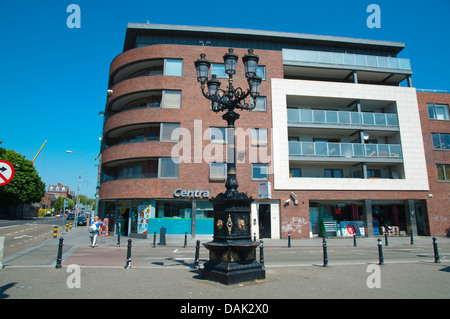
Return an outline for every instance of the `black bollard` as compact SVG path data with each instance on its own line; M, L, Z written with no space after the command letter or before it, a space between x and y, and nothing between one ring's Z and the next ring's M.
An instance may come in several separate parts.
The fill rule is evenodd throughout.
M200 244L200 240L197 240L196 243L195 258L194 267L195 269L199 269L199 256Z
M117 227L118 231L118 235L117 240L116 247L120 247L120 225L119 223Z
M62 262L62 258L63 242L63 238L62 236L59 240L58 250L56 263L55 268L58 269L62 267L61 262Z
M385 233L385 246L388 246L389 245L388 240L388 234L386 230Z
M263 241L261 238L260 243L260 262L262 265L263 270L265 268L264 263L264 253L263 248L264 250Z
M434 256L435 260L433 261L436 263L440 263L440 258L438 250L438 246L436 241L437 239L438 238L434 237L431 239L433 240Z
M291 246L291 239L290 232L288 232L288 248L292 247Z
M132 268L131 267L131 250L132 244L131 246L132 240L130 239L128 239L127 251L127 255L126 266L123 268L128 269Z
M187 244L187 232L185 232L184 243L184 248L186 248Z
M354 232L353 235L353 246L356 247L357 247L356 234L356 232Z
M327 267L328 265L328 260L327 247L327 243L326 238L324 233L323 240L323 267Z
M379 260L379 265L384 265L384 259L383 255L381 239L378 239L378 244Z
M410 244L413 245L414 245L413 231L411 228L411 239Z
M155 248L156 242L156 232L154 232L153 241L153 246L151 247Z

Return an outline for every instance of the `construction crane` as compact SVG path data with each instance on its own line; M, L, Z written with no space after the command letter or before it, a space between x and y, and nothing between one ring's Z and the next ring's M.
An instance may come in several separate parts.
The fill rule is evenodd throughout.
M38 152L35 156L32 161L34 167L34 163L37 157L40 153L43 148L47 142L47 140L46 140L41 147Z

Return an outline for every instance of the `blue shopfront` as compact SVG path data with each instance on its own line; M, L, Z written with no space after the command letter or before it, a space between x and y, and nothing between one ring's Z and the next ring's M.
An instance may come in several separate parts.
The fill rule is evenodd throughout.
M210 195L204 193L200 196L200 190L197 194L197 197L191 198L181 190L177 194L174 190L174 198L168 199L143 199L102 201L101 218L108 218L108 229L110 234L116 234L120 230L121 236L146 238L148 234L159 233L161 228L166 228L166 234L188 234L193 236L198 235L213 235L213 207L207 198L203 198L204 195Z

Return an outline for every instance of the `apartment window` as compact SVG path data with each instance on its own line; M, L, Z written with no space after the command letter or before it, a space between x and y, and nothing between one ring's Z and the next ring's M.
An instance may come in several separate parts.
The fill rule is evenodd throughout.
M449 110L449 106L444 104L427 104L428 109L429 119L440 120L450 120Z
M252 145L267 145L268 141L267 134L267 129L263 128L253 128L251 129L252 141Z
M450 164L437 164L438 181L446 182L450 182Z
M178 174L179 168L178 170L179 163L178 158L160 158L159 161L159 172L158 174L159 178L164 179L178 179Z
M162 101L162 108L177 109L181 108L181 91L177 91L173 90L174 91L168 90L163 90Z
M140 165L134 165L132 166L127 166L119 168L119 172L118 177L120 179L127 179L138 178L142 178L142 166Z
M324 172L324 176L327 178L342 178L343 176L343 170L341 169L325 169Z
M367 177L370 178L381 178L381 170L379 169L367 169Z
M160 140L163 142L177 142L179 141L180 133L180 124L178 123L161 123L161 133Z
M450 150L450 134L432 133L433 146L435 150Z
M252 180L268 180L268 164L258 163L254 163L256 164L252 164Z
M299 168L291 168L289 173L291 178L296 178L301 177L301 169Z
M182 74L183 60L173 59L165 59L164 64L164 75L169 76L182 76Z
M217 180L222 180L226 179L226 163L210 163L210 179Z
M218 78L228 78L228 76L225 71L225 64L223 63L212 63L211 68L211 74L215 74L217 77ZM265 81L265 75L266 73L265 66L258 66L257 71L257 76L261 77L263 81L264 79Z
M210 142L213 143L222 144L226 144L226 128L214 127L210 127Z
M257 97L256 101L256 105L254 109L252 111L266 112L266 97ZM255 100L251 99L251 101L250 101L252 106L254 105L253 101Z

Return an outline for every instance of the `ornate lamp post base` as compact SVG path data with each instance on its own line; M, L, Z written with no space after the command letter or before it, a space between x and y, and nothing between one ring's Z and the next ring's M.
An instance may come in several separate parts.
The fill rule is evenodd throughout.
M251 240L250 224L251 204L254 200L241 193L236 193L231 197L227 197L227 195L222 193L211 200L214 207L214 238L212 242L203 244L209 251L209 261L204 264L204 268L201 271L201 278L219 282L226 285L259 279L265 279L265 272L263 264L256 261L256 250L259 244Z

